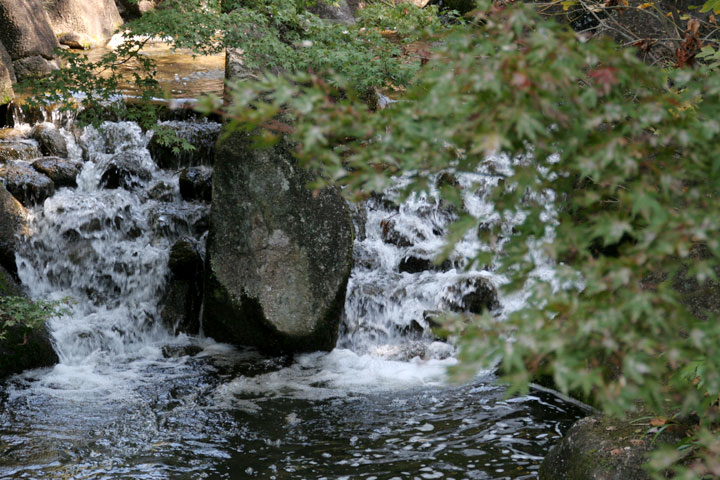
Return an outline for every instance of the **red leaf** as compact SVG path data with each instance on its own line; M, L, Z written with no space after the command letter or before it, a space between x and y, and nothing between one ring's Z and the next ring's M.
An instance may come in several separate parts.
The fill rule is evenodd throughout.
M606 95L610 93L612 86L618 84L618 80L616 75L617 69L610 67L600 67L590 72L589 75L595 82L598 86L602 95Z

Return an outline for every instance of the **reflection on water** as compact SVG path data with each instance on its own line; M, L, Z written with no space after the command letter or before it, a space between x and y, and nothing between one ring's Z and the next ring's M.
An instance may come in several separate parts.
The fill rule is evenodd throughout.
M225 54L206 56L194 56L190 50L182 49L171 51L167 44L158 43L147 45L143 50L143 54L155 61L157 65L157 78L166 97L180 99L195 99L203 95L210 94L222 95L224 82ZM128 82L120 85L122 92L131 95L138 93L130 82L136 65L131 63L122 66L121 71ZM89 60L97 61L106 53L112 51L107 48L96 48L78 53L87 55Z

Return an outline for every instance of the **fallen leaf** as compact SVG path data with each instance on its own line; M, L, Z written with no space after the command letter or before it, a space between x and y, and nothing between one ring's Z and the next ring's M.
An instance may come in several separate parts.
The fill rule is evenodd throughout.
M664 417L657 417L652 419L651 418L650 423L651 425L656 427L664 425L668 422L667 421Z
M612 450L611 449L610 454L612 456L616 456L624 453L624 450L620 448L616 448Z

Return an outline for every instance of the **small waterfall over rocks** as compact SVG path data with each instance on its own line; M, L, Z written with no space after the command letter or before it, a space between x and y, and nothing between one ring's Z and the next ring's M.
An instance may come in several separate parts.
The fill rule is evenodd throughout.
M349 478L353 476L447 478L534 478L539 462L554 438L583 412L553 396L538 392L506 401L489 372L470 385L447 388L445 368L455 363L455 347L433 337L432 318L442 311L480 311L487 308L500 318L522 302L522 298L503 298L495 289L504 281L487 266L468 265L466 259L486 247L472 231L441 266L431 262L444 246L444 235L458 212L439 201L435 191L395 203L404 180L383 195L354 206L356 230L354 262L337 349L331 352L298 355L294 359L265 357L251 350L236 349L200 336L178 335L160 320L163 296L168 287L170 247L183 237L204 246L209 204L181 198L176 164L160 168L152 153L151 135L130 122L107 122L100 128L77 129L58 117L68 148L68 159L83 164L75 188L59 187L55 194L30 210L29 235L17 248L17 272L33 298L70 299L67 313L50 321L51 335L62 362L51 369L30 371L9 380L0 401L0 477L83 478L101 471L109 478ZM511 163L499 157L483 173L444 176L436 181L457 181L465 191L464 208L487 224L502 221L482 194L499 180ZM208 150L219 128L216 124L169 124L202 137Z

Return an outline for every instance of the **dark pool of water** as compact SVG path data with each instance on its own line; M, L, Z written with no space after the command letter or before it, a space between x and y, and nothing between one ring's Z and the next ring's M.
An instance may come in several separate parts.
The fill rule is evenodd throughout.
M127 387L110 386L77 396L66 390L55 393L42 372L9 380L0 404L0 478L87 479L135 479L266 478L270 479L371 478L519 479L534 478L545 453L575 420L587 412L547 392L531 391L527 396L504 399L504 389L486 377L464 386L422 387L361 393L344 392L313 399L312 389L323 389L322 382L307 385L307 392L264 393L253 387L244 393L242 383L261 371L282 370L285 361L244 355L236 365L218 365L211 356L180 356L146 365L140 377L129 373ZM231 381L235 386L231 394L219 395Z

